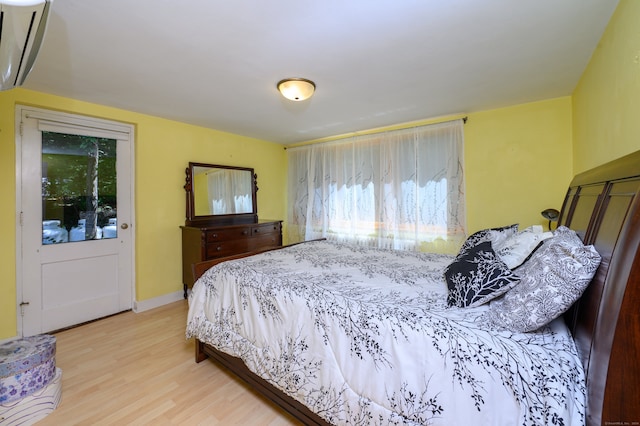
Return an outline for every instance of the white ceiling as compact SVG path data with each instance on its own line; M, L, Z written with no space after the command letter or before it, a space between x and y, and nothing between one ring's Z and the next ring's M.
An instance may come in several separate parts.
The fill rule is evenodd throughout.
M441 116L478 111L572 94L619 0L155 0L54 0L45 41L25 88L134 111L284 144ZM295 103L280 97L275 84L286 76L312 79L318 87L311 100Z

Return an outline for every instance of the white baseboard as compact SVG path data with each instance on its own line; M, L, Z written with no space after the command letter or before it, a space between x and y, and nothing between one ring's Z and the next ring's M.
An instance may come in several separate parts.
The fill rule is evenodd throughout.
M155 308L184 299L184 293L181 289L180 291L141 301L134 301L133 311L137 313L149 310Z

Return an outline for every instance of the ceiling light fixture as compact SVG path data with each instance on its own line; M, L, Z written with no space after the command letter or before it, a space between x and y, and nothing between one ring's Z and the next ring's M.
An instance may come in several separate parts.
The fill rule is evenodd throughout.
M315 83L307 79L301 78L290 78L281 80L277 83L277 87L281 94L286 98L293 101L302 101L311 97L315 90Z

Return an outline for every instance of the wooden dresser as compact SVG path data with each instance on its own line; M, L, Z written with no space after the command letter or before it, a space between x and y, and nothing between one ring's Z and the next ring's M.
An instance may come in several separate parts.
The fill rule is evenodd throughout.
M186 299L187 289L193 285L192 265L197 262L258 250L278 247L282 246L282 234L281 225L282 221L261 221L254 223L227 225L214 225L182 226L182 252L183 280Z

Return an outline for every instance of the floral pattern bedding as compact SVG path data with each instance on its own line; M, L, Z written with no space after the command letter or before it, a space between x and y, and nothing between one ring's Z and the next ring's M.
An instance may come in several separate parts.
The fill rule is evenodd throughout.
M248 368L311 409L332 424L349 425L559 424L584 424L585 387L582 367L572 338L560 319L534 332L515 333L493 328L487 318L487 305L470 308L448 307L443 270L454 258L446 255L382 250L318 241L313 241L242 259L225 262L210 269L197 281L189 298L190 306L186 334L242 359Z

